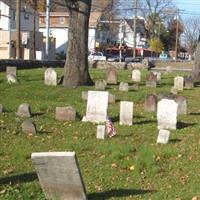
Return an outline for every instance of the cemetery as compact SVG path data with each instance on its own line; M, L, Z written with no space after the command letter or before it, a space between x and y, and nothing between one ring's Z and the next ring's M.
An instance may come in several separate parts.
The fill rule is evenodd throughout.
M43 200L47 199L64 200L100 200L117 199L131 200L138 199L159 200L163 199L184 200L200 200L200 109L199 105L200 87L192 82L191 72L185 71L173 71L173 67L167 66L166 71L152 72L144 68L134 70L109 68L101 69L90 68L90 74L94 82L94 86L82 86L72 89L67 89L58 83L63 73L63 68L16 69L9 66L4 72L0 72L0 199L4 200L21 199L29 200L34 199Z

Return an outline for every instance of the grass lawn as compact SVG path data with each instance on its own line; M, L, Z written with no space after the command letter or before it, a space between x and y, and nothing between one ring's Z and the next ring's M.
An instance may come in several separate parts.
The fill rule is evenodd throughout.
M118 90L118 86L109 86L108 91L112 94L116 95L117 103L109 105L109 115L113 118L115 127L118 135L111 139L107 138L104 141L96 139L96 125L91 123L85 123L81 122L81 117L85 115L86 109L86 102L81 99L81 91L93 90L95 86L89 87L83 86L76 89L66 89L61 86L45 86L43 79L44 69L36 69L32 70L22 70L18 71L19 84L9 86L6 82L6 77L5 73L0 72L0 102L4 105L6 112L0 115L0 199L5 200L26 200L33 199L44 200L45 198L41 189L30 158L32 152L55 151L75 151L77 155L82 174L86 187L89 200L125 199L130 200L138 199L159 200L165 199L172 200L190 200L194 197L200 198L200 108L199 100L200 98L200 87L196 87L191 90L185 90L180 93L188 98L188 116L178 116L178 130L171 131L170 142L166 145L162 145L156 144L157 134L158 134L156 117L155 113L148 113L144 112L143 105L145 96L151 93L169 92L173 84L173 78L177 73L166 75L163 73L161 83L157 88L146 88L144 80L147 71L143 70L143 80L140 84L139 91L122 92ZM38 131L37 136L29 136L21 132L21 124L23 120L15 115L18 107L22 103L30 103L34 115L32 119L36 124ZM134 101L134 109L133 126L119 126L119 106L120 100ZM75 122L60 122L55 120L55 110L56 106L66 106L69 105L74 106L79 116ZM119 81L122 81L131 83L131 71L127 70L119 70ZM94 80L105 78L106 71L102 70L92 69L91 74ZM63 69L56 69L60 77Z

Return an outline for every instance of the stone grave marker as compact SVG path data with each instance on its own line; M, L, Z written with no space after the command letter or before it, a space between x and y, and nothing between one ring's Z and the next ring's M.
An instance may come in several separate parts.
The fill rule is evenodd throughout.
M168 73L172 73L173 70L171 66L167 66L166 69L167 74Z
M159 130L159 133L157 139L157 143L166 144L167 144L169 140L170 132L169 130Z
M141 74L140 70L136 69L132 71L132 81L136 82L140 82L141 80Z
M157 109L157 115L158 125L158 129L162 129L166 130L171 129L176 129L177 119L177 110L178 106L176 102L174 100L168 99L162 99L162 100L158 102Z
M151 94L147 96L145 100L145 106L144 104L145 110L145 111L150 112L156 112L157 108L157 96L152 94Z
M3 106L4 105L0 104L0 114L3 113Z
M11 66L7 66L6 69L6 74L9 75L14 75L12 76L17 77L17 67Z
M198 40L197 45L194 55L195 54L193 65L192 71L192 75L194 83L196 83L200 82L200 43Z
M178 91L182 91L184 87L184 78L179 76L178 76L174 78L174 89L175 87Z
M82 100L87 100L88 96L88 91L82 91Z
M31 117L31 109L29 104L25 103L24 103L20 105L16 114L18 115L16 116L23 117Z
M153 71L152 71L155 76L156 74L157 80L158 84L161 80L161 72Z
M125 101L121 101L120 104L120 125L130 125L128 126L132 125L133 115L133 102Z
M177 96L175 100L178 105L177 112L178 115L184 114L185 116L187 113L187 101L185 97L181 96Z
M86 116L83 117L82 121L87 121L99 123L100 122L105 122L107 119L108 100L108 92L106 91L88 91L88 96L87 105Z
M188 76L184 77L184 88L187 89L192 89L194 86L194 82L192 76Z
M73 107L69 106L65 107L56 107L56 120L61 121L75 121L76 115L76 111Z
M97 139L104 139L105 137L105 125L98 125L97 128L97 137L96 135Z
M129 85L129 90L139 91L137 90L139 90L139 86L138 83L136 83L132 85Z
M120 91L124 91L128 92L129 90L129 84L128 83L120 82L119 89Z
M146 86L149 87L155 87L153 88L157 87L157 76L155 75L151 72L147 77L146 82Z
M172 94L174 94L175 95L179 93L177 92L179 92L177 88L173 87L171 87L171 90L170 90Z
M56 71L52 68L47 68L45 71L45 85L56 86L57 84L57 75Z
M9 74L5 77L7 77L7 81L9 84L13 84L17 83L17 80L16 76L12 75L13 74Z
M56 200L87 200L86 191L81 174L77 158L76 157L75 152L42 152L38 153L32 153L31 156L32 162L36 170L39 180L39 182L44 192L47 199Z
M115 95L111 94L109 94L108 99L108 103L115 103Z
M96 81L95 82L95 89L98 90L105 90L107 84L105 80L98 80Z
M34 123L29 119L28 119L24 121L21 126L22 128L22 132L28 134L36 134L36 127Z
M109 67L107 71L107 83L110 84L117 84L118 79L117 76L117 69L114 67Z

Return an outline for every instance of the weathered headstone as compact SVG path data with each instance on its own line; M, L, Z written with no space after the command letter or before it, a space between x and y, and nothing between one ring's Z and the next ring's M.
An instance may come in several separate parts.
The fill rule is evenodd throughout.
M8 74L7 77L7 81L10 85L11 84L17 83L17 79L16 76L12 75L13 74Z
M177 119L177 110L178 106L176 102L174 100L166 99L162 99L162 100L158 102L157 109L157 115L158 125L158 129L176 129Z
M175 95L179 93L177 92L179 92L177 88L173 87L171 87L171 93Z
M141 80L141 74L140 70L136 69L132 71L132 81L136 82L140 82Z
M104 139L105 137L105 125L98 125L97 128L97 137L96 135L97 139Z
M109 67L107 71L107 83L110 84L117 84L118 79L117 76L117 69L114 67Z
M194 82L192 76L188 76L184 77L184 88L187 89L192 89L194 86Z
M52 68L47 68L45 71L45 85L56 86L57 84L57 75L56 71Z
M98 122L105 122L107 119L108 100L108 92L106 91L88 91L88 96L87 105L86 116L84 116L82 121L87 121L100 123Z
M12 75L16 77L17 77L17 67L9 66L7 66L6 69L6 74L8 75Z
M149 87L155 87L153 88L157 87L157 76L155 75L151 72L147 77L146 82L146 86Z
M119 89L120 91L124 91L128 92L129 91L129 87L128 83L120 82Z
M133 115L133 102L125 101L121 101L120 104L120 125L132 125Z
M129 85L129 90L139 91L137 90L139 90L139 86L138 83L136 83L132 85Z
M144 108L145 106L145 111L150 112L155 112L157 108L157 96L152 94L150 95L148 95L145 100L145 105Z
M88 96L88 91L82 91L82 100L87 100Z
M24 121L21 126L22 128L22 132L28 134L36 134L36 128L34 123L29 119L28 119Z
M41 152L39 153L32 153L31 158L39 179L40 184L44 192L47 199L56 200L85 200L87 199L85 186L84 185L77 159L75 153L76 152Z
M166 68L166 72L169 73L171 73L173 70L171 66L167 66Z
M98 90L105 90L107 84L105 80L98 80L96 81L95 82L95 89Z
M159 133L157 139L157 143L166 144L168 143L170 134L170 131L166 130L159 130Z
M0 104L0 114L3 113L3 106L4 105Z
M174 78L174 89L175 87L178 91L182 91L184 86L184 78L180 76L178 76Z
M108 103L115 103L115 95L109 94L108 99Z
M74 121L76 117L76 112L74 108L70 106L66 106L68 107L56 107L56 119L60 121Z
M31 109L29 104L25 103L24 103L20 105L16 114L18 115L16 116L25 117L31 117Z
M178 105L177 113L178 115L183 114L185 114L186 116L187 112L187 101L185 97L181 96L177 96L175 100Z

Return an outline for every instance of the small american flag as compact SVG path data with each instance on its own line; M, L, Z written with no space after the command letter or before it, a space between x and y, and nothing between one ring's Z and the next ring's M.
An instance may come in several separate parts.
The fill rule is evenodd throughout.
M106 128L107 134L110 138L116 135L116 131L112 122L110 118L108 118L108 121L106 123Z

